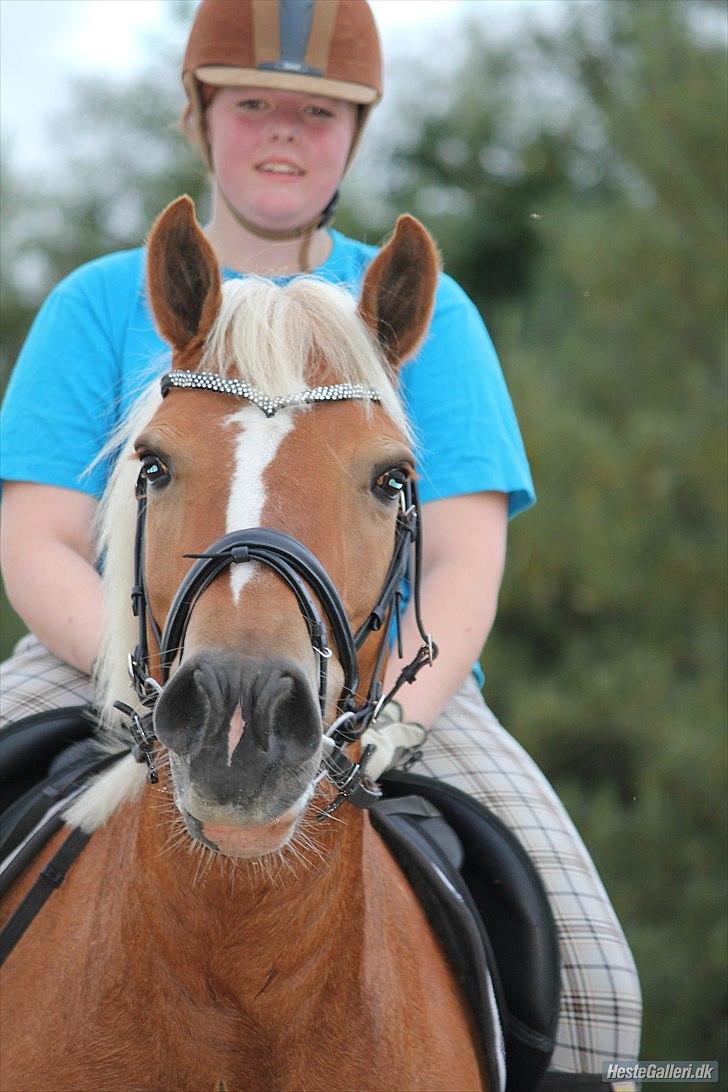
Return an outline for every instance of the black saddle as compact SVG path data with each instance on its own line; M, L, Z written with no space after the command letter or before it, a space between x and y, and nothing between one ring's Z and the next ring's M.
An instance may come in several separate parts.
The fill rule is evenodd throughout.
M371 817L416 892L448 956L476 1018L484 1054L493 1063L499 1052L499 1035L493 1027L493 1000L497 1008L506 1061L506 1092L529 1092L537 1087L553 1053L560 1001L560 961L556 926L542 882L525 850L500 820L482 804L446 783L411 773L391 771L382 778L385 800L370 810ZM496 1072L488 1073L492 1088L503 1088L502 1076Z
M391 771L381 781L385 797L370 810L371 818L419 898L472 1008L491 1087L509 1092L529 1092L537 1087L552 1054L559 1009L560 967L556 929L543 885L527 854L505 825L483 805L447 784L411 773ZM83 706L25 718L6 729L0 739L1 828L0 833L0 892L9 887L60 825L63 801L119 756L100 752L91 737L96 723L93 711Z
M86 704L34 714L8 725L0 734L0 814L4 814L11 804L40 782L46 778L53 762L59 754L72 744L89 739L96 725L96 717L92 708Z

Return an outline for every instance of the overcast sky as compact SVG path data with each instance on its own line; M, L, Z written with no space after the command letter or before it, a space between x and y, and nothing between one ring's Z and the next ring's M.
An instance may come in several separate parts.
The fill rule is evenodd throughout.
M171 0L0 0L0 120L4 139L10 138L14 162L24 166L36 166L42 159L44 125L63 103L69 79L78 73L111 72L122 78L133 70L143 53L145 36L163 21L164 7ZM495 34L526 8L550 9L555 0L372 0L386 52L417 33L429 34L457 19L464 9L476 6L493 16L493 29Z

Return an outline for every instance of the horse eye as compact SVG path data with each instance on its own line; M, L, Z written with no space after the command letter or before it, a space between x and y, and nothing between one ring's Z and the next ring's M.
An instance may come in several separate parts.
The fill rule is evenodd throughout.
M374 482L374 487L375 491L382 495L388 500L396 500L403 493L408 477L407 473L402 467L395 467L387 470L379 475Z
M153 487L159 487L167 484L170 479L170 474L168 468L157 456L150 454L146 454L141 459L141 466L137 482L137 492L144 481Z

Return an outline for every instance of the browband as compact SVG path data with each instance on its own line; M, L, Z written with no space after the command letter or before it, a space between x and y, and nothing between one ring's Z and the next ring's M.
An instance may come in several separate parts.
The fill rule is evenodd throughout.
M248 401L257 406L268 417L272 417L279 409L319 402L361 400L380 401L381 397L375 389L361 384L350 384L344 383L308 388L291 395L272 397L238 378L226 378L214 373L176 370L164 375L161 380L161 393L164 398L171 388L208 390L231 395Z

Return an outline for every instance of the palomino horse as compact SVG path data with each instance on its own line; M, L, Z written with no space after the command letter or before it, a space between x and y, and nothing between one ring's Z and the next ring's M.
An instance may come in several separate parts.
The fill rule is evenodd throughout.
M368 791L356 763L359 745L333 747L332 721L356 728L387 628L371 634L365 625L391 572L401 514L400 495L413 470L410 436L391 376L423 339L431 312L438 260L429 235L407 216L367 272L358 311L346 292L305 277L284 287L250 277L220 286L217 264L185 198L162 214L149 240L148 288L158 327L172 347L172 372L134 411L101 513L109 627L99 674L108 709L125 690L124 669L136 626L127 605L131 584L144 622L134 662L140 697L162 690L153 717L160 743L158 783L147 783L145 766L128 754L74 804L68 820L94 832L82 855L7 960L2 991L2 1090L52 1090L481 1089L483 1080L470 1016L418 902L362 809L349 804L322 819L337 791L320 774L330 753L340 755L339 787L353 770L360 791ZM133 574L135 483L145 521L137 575ZM137 756L152 761L149 717L135 720ZM10 893L8 910L16 906L32 882L24 877ZM363 634L353 665L347 633ZM58 849L57 837L37 863Z

